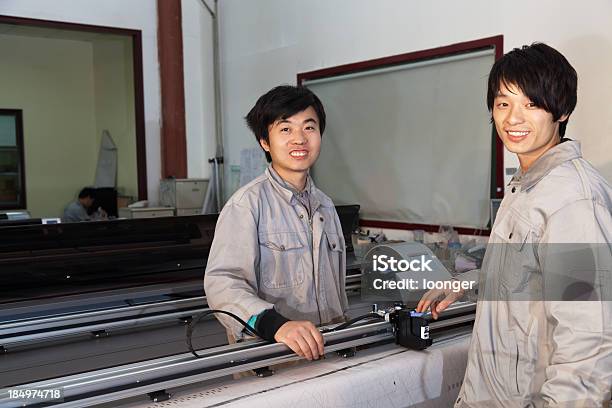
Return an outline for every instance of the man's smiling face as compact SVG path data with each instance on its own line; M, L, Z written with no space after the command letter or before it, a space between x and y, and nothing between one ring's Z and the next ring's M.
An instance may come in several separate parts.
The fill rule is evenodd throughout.
M513 84L501 83L493 105L492 116L499 136L508 150L517 154L524 170L531 166L533 162L548 150L559 142L559 122L567 119L567 115L563 115L558 121L553 121L553 114L537 106L523 92L520 88Z
M319 155L321 146L321 134L319 128L319 120L315 110L311 107L308 108L289 117L284 119L278 119L268 127L268 143L263 139L260 140L261 145L271 156L274 169L283 177L285 172L294 173L302 173L307 172L317 159Z

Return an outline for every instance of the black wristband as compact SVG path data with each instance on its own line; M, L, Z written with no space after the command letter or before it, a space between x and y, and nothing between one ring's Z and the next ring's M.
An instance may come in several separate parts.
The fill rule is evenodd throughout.
M279 314L274 308L266 310L260 314L256 321L255 328L262 336L262 338L271 342L275 342L274 337L279 328L290 320Z

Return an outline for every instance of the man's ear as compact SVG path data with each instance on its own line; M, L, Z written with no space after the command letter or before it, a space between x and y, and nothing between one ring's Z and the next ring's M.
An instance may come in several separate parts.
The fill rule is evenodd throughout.
M259 140L259 142L263 149L267 152L271 151L270 150L268 142L264 139L263 138Z

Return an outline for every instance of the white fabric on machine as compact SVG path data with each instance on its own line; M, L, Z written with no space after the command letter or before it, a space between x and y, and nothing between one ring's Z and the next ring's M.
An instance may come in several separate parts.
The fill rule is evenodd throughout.
M188 408L219 407L242 408L265 407L317 408L330 407L342 408L357 407L411 407L428 408L453 406L464 376L470 335L463 334L435 344L425 351L413 351L392 344L359 351L355 357L344 359L332 354L322 361L304 362L295 367L280 370L272 376L266 378L250 377L237 380L230 380L199 388L193 387L174 393L169 401L153 404L133 404L128 407L155 408L175 407Z

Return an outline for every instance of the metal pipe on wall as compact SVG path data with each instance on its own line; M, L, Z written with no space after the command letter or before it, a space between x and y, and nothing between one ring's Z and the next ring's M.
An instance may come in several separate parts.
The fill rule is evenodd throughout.
M216 144L215 157L213 160L213 167L214 184L216 188L215 195L218 212L222 208L224 200L224 161L223 156L224 152L223 141L222 112L220 79L219 35L218 4L218 0L214 0L214 6L212 9L205 0L200 0L203 5L211 16L213 25L213 67L214 89L215 121L215 138Z

